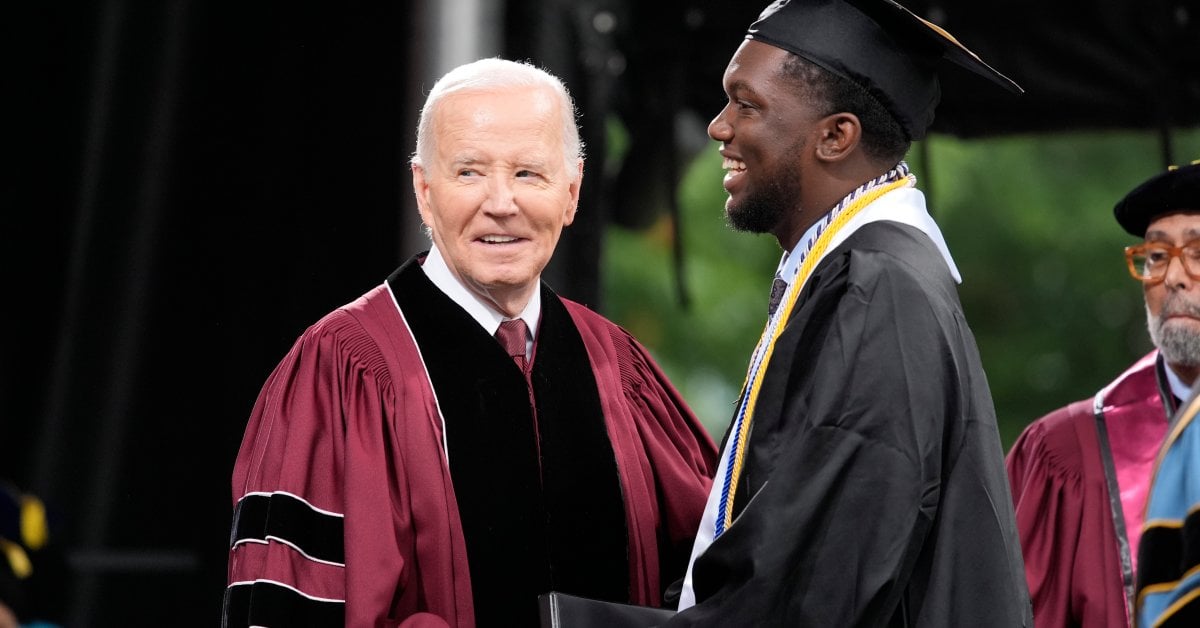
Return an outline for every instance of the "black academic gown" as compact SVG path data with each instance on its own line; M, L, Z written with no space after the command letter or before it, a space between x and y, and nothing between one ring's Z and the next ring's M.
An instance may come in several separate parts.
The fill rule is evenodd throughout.
M734 506L735 522L695 563L693 576L698 605L676 616L671 625L740 626L1031 626L1032 619L992 401L977 351L944 261L924 233L894 222L874 222L860 228L820 263L800 295L769 364L751 428L746 464Z

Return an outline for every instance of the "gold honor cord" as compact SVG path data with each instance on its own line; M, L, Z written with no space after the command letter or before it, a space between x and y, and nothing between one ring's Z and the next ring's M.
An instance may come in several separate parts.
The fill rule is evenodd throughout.
M761 360L752 362L743 391L749 388L745 414L738 431L732 471L728 489L727 506L724 510L723 530L732 524L734 499L747 448L747 437L763 379L777 340L781 335L802 288L837 232L864 208L888 192L913 185L915 181L910 174L895 181L872 188L857 198L831 222L830 226L822 233L802 262L796 276L790 285L781 309L778 313L778 321L773 325L769 320L760 343L765 340L767 345Z

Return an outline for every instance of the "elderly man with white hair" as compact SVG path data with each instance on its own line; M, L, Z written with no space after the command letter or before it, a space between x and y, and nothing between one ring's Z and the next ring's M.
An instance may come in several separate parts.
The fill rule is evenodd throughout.
M226 625L472 626L537 624L538 595L553 590L606 601L661 606L665 587L683 574L716 459L714 444L644 348L628 333L585 307L557 296L540 278L563 231L575 217L584 164L572 100L558 78L526 64L489 58L456 68L434 84L421 113L412 176L419 212L431 238L431 249L411 258L376 288L310 326L271 375L254 408L233 473L234 517L224 611Z

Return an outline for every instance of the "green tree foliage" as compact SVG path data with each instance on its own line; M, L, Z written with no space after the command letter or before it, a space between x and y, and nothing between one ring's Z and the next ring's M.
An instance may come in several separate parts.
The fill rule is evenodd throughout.
M1090 396L1150 348L1140 287L1126 272L1121 248L1136 241L1116 224L1110 209L1129 189L1163 169L1160 141L1155 133L1097 132L1012 137L965 141L936 135L914 149L908 159L964 277L959 293L978 343L990 383L1006 448L1029 421L1059 406ZM675 294L671 265L671 226L665 217L644 233L612 227L606 243L604 270L606 312L648 346L714 436L723 434L745 374L746 364L764 324L770 279L781 252L773 237L732 232L724 223L721 161L713 145L692 162L679 189L690 308L682 308ZM1174 132L1174 152L1183 163L1200 158L1200 129Z

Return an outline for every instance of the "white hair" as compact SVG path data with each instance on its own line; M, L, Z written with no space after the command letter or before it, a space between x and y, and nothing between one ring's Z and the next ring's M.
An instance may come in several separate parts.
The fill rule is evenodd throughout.
M416 150L410 161L414 165L420 167L431 161L435 140L432 125L434 115L441 101L447 96L458 93L501 91L516 88L549 88L559 97L560 105L565 164L573 179L579 176L576 164L584 158L584 149L576 123L576 112L573 100L562 81L553 75L528 63L511 61L498 58L488 58L461 65L441 77L431 89L421 110L417 131Z

